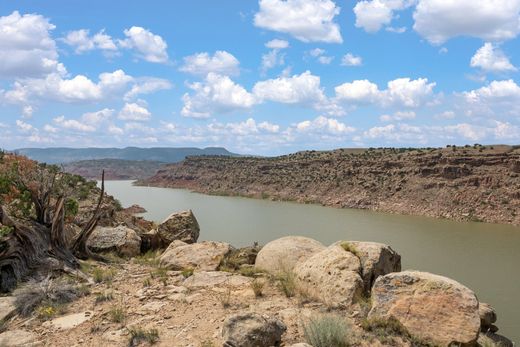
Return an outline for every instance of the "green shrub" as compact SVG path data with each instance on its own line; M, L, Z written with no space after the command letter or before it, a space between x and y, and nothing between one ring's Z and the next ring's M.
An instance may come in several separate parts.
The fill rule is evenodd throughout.
M121 323L125 321L126 319L126 313L125 309L121 306L113 306L108 313L109 313L109 317L112 322L117 323Z
M314 347L345 347L349 346L349 335L350 329L345 320L339 316L333 315L325 315L320 317L312 318L308 323L304 325L304 335L307 343L311 344Z
M159 333L157 329L145 329L138 327L133 327L129 329L130 336L129 347L137 346L144 342L151 344L155 344L159 339Z
M286 297L293 297L296 293L297 286L296 275L291 271L281 271L276 278L278 281L279 287Z
M255 297L262 297L263 295L263 289L265 285L265 283L263 280L255 279L251 282L251 287L255 295Z

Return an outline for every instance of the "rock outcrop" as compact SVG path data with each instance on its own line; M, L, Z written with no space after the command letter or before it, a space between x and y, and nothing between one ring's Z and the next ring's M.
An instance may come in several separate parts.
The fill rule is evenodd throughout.
M157 232L165 248L173 241L178 240L188 243L194 243L198 240L200 229L198 222L191 210L171 214L157 227Z
M350 252L345 251L340 245L332 245L301 262L297 263L294 271L302 289L309 291L309 295L313 296L327 304L330 307L348 307L362 296L363 288L363 282L360 275L361 265L359 258Z
M266 315L262 315L251 312L247 313L234 315L227 318L222 329L222 335L224 342L224 347L256 347L279 346L282 340L282 336L287 329L284 323L279 320Z
M266 244L259 252L256 258L255 265L256 268L267 271L271 273L277 273L281 271L292 271L295 265L300 261L308 258L326 248L320 242L306 237L298 236L287 236L272 241Z
M199 243L189 244L178 240L173 242L169 246L160 257L160 265L171 270L180 270L189 269L205 271L212 271L217 270L221 262L224 258L233 248L227 243L210 241L204 241Z
M479 313L481 324L481 331L483 332L487 332L491 330L494 330L494 324L497 320L497 316L495 310L489 304L485 303L480 303L479 306ZM493 331L494 332L497 330Z
M134 230L122 225L115 227L97 227L88 240L87 244L90 249L95 252L115 252L121 256L130 257L136 256L140 254L141 243L141 239Z
M366 291L369 292L377 277L393 272L397 272L401 271L401 256L397 253L389 246L381 243L356 241L340 241L335 243L335 245L339 245L359 258L361 263L361 274Z
M410 271L405 271L398 273L392 273L378 278L372 289L372 308L369 314L369 318L395 318L414 336L429 341L440 346L447 346L451 344L472 345L478 338L480 327L479 305L475 294L469 289L457 282L448 278L424 272Z

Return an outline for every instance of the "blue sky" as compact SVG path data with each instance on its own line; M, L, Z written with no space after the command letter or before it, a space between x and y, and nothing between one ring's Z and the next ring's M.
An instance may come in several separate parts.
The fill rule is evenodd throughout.
M328 149L340 147L395 146L440 146L471 143L520 143L520 89L519 85L520 49L520 0L378 0L356 1L310 0L143 1L22 1L1 1L0 6L0 146L8 149L27 147L223 146L235 152L269 155L308 149Z

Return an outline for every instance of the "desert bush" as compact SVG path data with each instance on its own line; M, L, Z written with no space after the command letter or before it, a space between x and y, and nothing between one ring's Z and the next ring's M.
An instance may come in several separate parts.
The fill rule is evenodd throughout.
M110 320L115 323L121 323L125 321L126 319L126 312L124 308L120 305L116 305L118 306L113 306L108 312Z
M21 315L26 316L30 314L39 307L51 307L55 308L70 302L82 296L82 292L74 285L63 280L55 280L48 278L38 282L33 281L16 290L13 294L15 297L15 305L18 311Z
M349 342L350 328L344 319L335 315L326 315L313 318L304 325L304 334L306 341L314 347L346 347L350 345Z
M130 336L129 347L139 346L143 341L149 344L155 344L159 339L159 333L157 329L145 329L138 327L133 327L129 329Z
M276 278L278 282L279 287L286 297L292 297L296 294L297 284L296 279L296 275L291 271L283 271L278 274Z
M101 293L96 296L95 302L96 304L98 303L105 302L113 300L114 297L113 292L110 291L110 292Z
M159 265L159 262L158 251L154 251L150 250L145 253L133 258L134 262L141 265L154 266L154 267Z
M262 297L263 295L263 289L265 285L265 282L262 280L258 279L254 279L250 284L253 291L255 295L255 297Z
M396 319L392 317L386 318L373 317L362 321L361 326L364 330L369 332L383 344L391 344L394 342L393 337L399 337L409 342L412 347L435 347L435 345L427 341L417 338L410 334L406 328Z
M219 294L219 300L223 308L229 308L231 305L231 291L232 290L228 289L223 293Z
M105 270L101 268L97 267L92 270L92 274L93 278L96 283L100 283L104 282L109 283L111 282L115 274L115 271L111 269Z

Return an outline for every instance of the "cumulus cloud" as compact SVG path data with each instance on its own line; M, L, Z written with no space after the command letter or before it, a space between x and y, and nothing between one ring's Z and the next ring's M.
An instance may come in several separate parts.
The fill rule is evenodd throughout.
M441 44L451 38L459 36L470 36L480 38L489 41L503 41L516 37L520 31L520 0L459 0L455 1L435 0L419 0L413 16L415 21L414 30L433 44Z
M21 120L16 120L16 124L20 131L26 133L30 132L35 130L35 128L30 124Z
M515 83L512 79L507 80L497 81L492 81L489 85L482 87L478 89L463 93L467 101L473 103L490 101L493 102L509 102L520 101L520 86Z
M486 42L482 47L478 49L474 56L471 59L470 63L471 67L476 67L480 68L485 71L492 72L502 72L515 71L518 69L512 65L508 58L497 46L492 43Z
M154 34L150 31L144 28L136 26L134 26L123 31L127 38L118 42L124 48L134 49L137 53L138 57L152 63L164 63L168 62L167 44L161 36Z
M242 109L247 109L253 106L256 102L255 96L250 93L242 86L232 81L230 77L210 72L203 82L193 83L187 86L194 91L194 94L187 93L183 95L184 106L181 112L184 117L203 118L208 118L213 113L225 113Z
M147 109L147 108L136 103L126 103L119 113L118 115L118 119L128 121L132 121L136 122L149 120L151 117L151 113Z
M379 31L382 27L390 24L394 17L394 11L402 10L412 6L415 2L415 0L368 0L364 1L359 1L353 9L356 17L355 27L362 28L367 32L372 33ZM401 29L390 28L390 31L395 31L399 32Z
M96 127L86 124L83 123L73 119L67 119L63 116L59 116L53 119L54 123L61 127L66 129L73 130L81 132L92 132L96 131Z
M325 55L326 51L323 49L319 48L315 48L307 52L310 56L315 57L320 64L328 65L329 64L333 61L334 57Z
M351 53L346 53L342 58L341 65L344 66L361 66L362 64L362 58L359 56L354 55Z
M270 41L264 45L272 50L262 56L262 60L261 69L263 73L277 66L285 64L284 57L286 56L280 51L289 47L289 44L286 40L275 39Z
M323 116L319 116L313 120L308 120L301 122L297 123L295 127L298 132L305 132L303 133L316 132L321 133L325 132L334 135L339 135L348 134L354 132L356 129L341 122L336 119L332 118L328 118Z
M415 119L417 114L413 111L399 111L397 112L396 112L392 115L385 114L385 115L380 116L380 120L384 122L388 122L399 121Z
M55 125L63 129L65 129L80 132L94 132L100 129L100 127L110 121L114 113L113 109L104 108L104 109L97 111L84 113L79 119L69 119L62 115L54 118L53 121ZM56 133L58 129L48 124L44 126L43 130L49 133Z
M231 54L225 51L216 51L212 56L206 52L195 54L184 58L184 64L180 69L181 71L196 75L206 76L208 73L212 72L225 75L238 75L240 71L239 66L239 61Z
M340 85L335 88L337 100L342 100L356 104L367 104L376 103L382 106L391 106L418 107L422 105L433 96L433 89L436 84L428 82L428 79L424 78L413 80L409 78L399 78L388 82L386 90L380 90L376 84L367 80L358 80Z
M259 0L259 12L255 14L254 20L255 26L267 29L288 34L303 42L317 42L340 43L343 41L341 35L339 26L333 19L339 14L340 10L333 1L329 0Z
M114 52L118 49L112 38L108 35L102 30L90 37L90 31L87 29L81 29L79 30L71 31L63 38L63 42L75 49L75 53L80 54L89 51L97 49L104 51L110 51Z
M273 39L265 44L266 47L272 49L284 49L289 47L289 42L285 40L275 39Z
M32 14L27 14L21 15L17 10L9 15L0 17L0 63L0 77L15 77L19 78L30 77L40 77L50 73L66 74L66 71L63 65L58 62L58 55L55 42L51 36L51 31L56 28L48 19L40 15Z
M160 78L146 77L137 79L131 89L125 94L124 99L129 100L143 94L150 94L162 90L168 90L173 87L169 80Z

